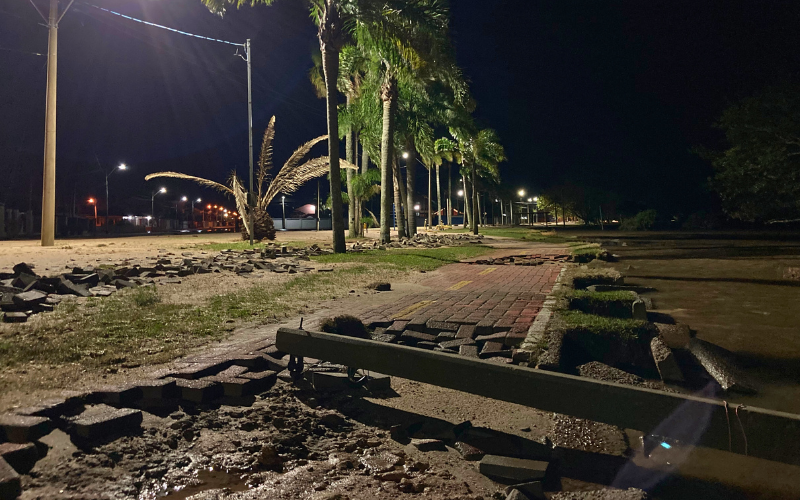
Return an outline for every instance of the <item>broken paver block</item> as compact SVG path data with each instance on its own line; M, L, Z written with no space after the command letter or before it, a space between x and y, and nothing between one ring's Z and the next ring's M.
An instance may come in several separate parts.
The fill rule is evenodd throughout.
M224 389L219 383L207 379L193 380L180 379L175 381L180 391L180 396L183 400L195 403L203 403L215 400L224 395Z
M114 437L139 428L142 422L143 416L140 410L125 408L118 409L107 405L98 405L88 409L79 415L71 419L70 432L79 438L90 441L104 440L110 437Z
M637 320L643 321L647 321L647 312L645 302L639 299L632 302L632 319Z
M439 343L456 339L457 332L455 331L443 331L439 333L438 333L436 337L436 342L440 342Z
M444 321L439 321L431 319L426 322L426 326L428 333L436 333L444 331L450 331L455 332L459 330L460 324L452 323Z
M475 335L486 335L490 334L494 332L493 325L494 327L494 321L486 319L478 322L475 326Z
M417 348L432 350L439 346L436 342L422 341L418 341L416 345Z
M461 325L457 331L456 338L467 339L474 339L478 333L478 329L476 325Z
M179 396L179 392L175 379L154 379L152 380L144 380L138 381L135 385L141 390L141 398L146 400L167 399L175 398Z
M26 309L30 309L37 305L44 303L47 297L47 294L38 290L31 290L26 292L20 293L13 296L13 300L15 304Z
M491 455L486 455L481 461L479 465L479 471L488 477L503 480L507 480L525 482L544 479L549 464L548 462Z
M436 439L411 439L411 445L423 452L436 451L446 451L446 447L443 441Z
M256 394L263 392L270 388L275 382L277 378L277 372L269 370L265 371L259 372L248 372L240 375L240 378L248 379L254 382L253 388Z
M514 363L526 363L526 364L530 362L531 355L531 351L519 349L512 349L512 359Z
M235 366L244 367L250 370L260 371L269 368L263 354L238 354L233 361Z
M51 422L47 417L19 415L8 413L0 415L0 441L8 441L14 443L24 443L37 440L46 435L52 430Z
M87 287L81 285L77 285L66 279L63 277L57 287L58 293L64 295L75 295L79 297L88 297L92 294L89 292Z
M187 367L173 372L167 375L174 378L194 380L219 373L221 371L229 367L231 364L230 360L220 362L200 363L193 363Z
M27 321L28 317L27 313L23 312L7 312L3 314L3 321L6 323L23 323Z
M472 339L468 338L462 338L458 339L440 342L439 346L445 349L457 349L461 346L468 345L475 345L475 343Z
M463 345L459 347L459 354L465 356L478 358L479 356L478 349L476 345Z
M208 380L217 383L222 386L224 397L238 397L249 396L255 394L256 381L250 379L242 378L217 376L213 376L201 380Z
M427 332L427 324L428 318L424 317L416 317L409 320L405 328L406 328L404 334L410 331L421 332Z
M386 328L387 332L392 332L399 333L406 329L406 325L408 324L408 321L402 320L399 320L392 322L390 326Z
M394 342L397 337L397 334L387 333L376 333L374 332L370 334L371 340L383 342L390 343Z
M12 500L17 498L22 493L20 476L17 473L4 459L0 458L0 500Z
M218 373L216 376L222 378L234 378L239 376L249 370L246 367L234 365Z
M4 459L18 474L25 474L33 468L39 458L39 453L34 443L28 443L4 443L0 444L0 458Z
M650 498L646 492L637 488L630 488L624 490L613 488L606 489L576 492L559 492L550 497L553 500L646 500Z
M429 342L435 342L436 336L425 333L418 331L409 330L405 330L398 339L413 345L417 343L422 341Z
M15 276L18 276L22 274L35 275L37 274L33 271L34 265L25 263L24 261L13 266L12 270Z
M455 449L459 452L464 459L468 461L476 461L482 459L485 454L483 451L476 447L464 442L460 441L456 441L454 444Z
M367 389L373 392L377 392L389 390L391 389L391 377L387 375L375 372L369 372L369 375L366 381L365 386Z
M663 381L676 382L683 382L684 378L672 351L663 341L660 337L656 336L651 341L651 351L658 370Z
M313 388L318 391L339 391L352 389L352 384L349 380L347 374L335 372L312 372L311 379Z
M546 498L544 494L543 485L541 481L533 481L531 482L519 483L507 487L505 491L508 494L515 490L520 492L525 495L524 499L537 500L545 500Z
M474 339L478 342L484 342L491 341L500 342L500 343L504 342L507 335L507 331L502 331L504 332L500 332L487 335L478 336Z
M480 353L480 357L483 358L496 356L500 356L500 353L504 351L504 344L501 342L491 341L485 343ZM510 356L510 351L508 351L508 352Z
M512 330L505 335L504 344L509 347L518 347L524 342L527 337L527 331L523 332L516 332Z
M114 405L126 405L131 404L142 397L142 392L140 388L135 385L126 385L124 386L109 386L101 387L93 391L87 398L87 402L92 403L102 403Z
M672 349L685 349L688 345L692 338L692 335L689 326L681 323L673 324L655 323L660 335L667 346Z

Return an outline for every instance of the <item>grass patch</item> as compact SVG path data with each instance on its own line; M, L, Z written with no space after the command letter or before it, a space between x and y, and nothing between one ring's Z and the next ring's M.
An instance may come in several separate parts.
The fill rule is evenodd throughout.
M575 239L561 236L557 236L553 231L544 231L519 227L505 228L497 228L487 227L485 228L480 228L480 234L487 236L505 237L523 241L530 241L552 243L565 243ZM457 229L446 229L442 232L451 233L457 233L472 234L470 230Z
M636 298L636 294L630 291L622 291L592 292L584 290L576 290L568 294L570 308L576 310L588 313L619 318L630 318L632 315L632 304Z
M259 250L265 248L268 244L260 242L254 242L254 246L250 246L249 241L234 241L227 243L217 243L199 244L196 248L203 251L242 250L256 249ZM321 247L330 247L330 244L321 244L321 242L297 240L296 241L274 242L270 242L275 245L280 246L284 245L299 248L304 248L312 245L315 243Z
M332 254L310 257L315 261L322 263L358 263L370 265L387 265L399 270L419 270L430 271L447 264L456 263L464 259L480 256L493 250L489 247L480 245L470 245L468 246L449 247L430 249L408 249L374 250L357 253Z
M623 279L619 272L611 268L596 268L592 269L586 268L580 268L571 273L574 289L584 289L591 285L622 285Z
M618 318L595 315L573 310L559 311L559 315L569 330L587 333L605 338L617 338L621 340L637 342L643 340L648 340L652 335L652 329L647 322L630 319Z

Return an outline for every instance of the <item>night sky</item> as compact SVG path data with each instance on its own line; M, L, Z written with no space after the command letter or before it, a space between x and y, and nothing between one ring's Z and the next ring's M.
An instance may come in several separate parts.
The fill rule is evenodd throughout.
M452 2L453 34L459 63L471 81L480 126L497 129L510 159L500 168L505 184L535 193L567 181L613 190L624 205L687 212L715 205L705 186L710 166L689 151L697 145L721 146L721 135L711 125L728 104L773 83L800 77L800 3L789 1L601 1L464 0ZM102 195L103 183L95 156L106 169L125 161L133 170L111 176L112 212L149 213L150 192L165 184L170 191L161 202L165 204L182 195L220 201L221 197L185 181L143 182L144 174L160 170L175 170L223 181L232 169L247 175L246 67L233 46L185 37L113 16L78 0L62 21L59 35L58 176L59 203L67 207L75 193L78 200ZM209 13L198 0L96 0L95 5L187 31L237 42L253 38L255 152L270 116L277 115L275 157L278 167L300 143L325 133L324 101L316 98L307 77L317 33L301 1L283 0L270 7L234 9L223 20ZM29 1L18 0L0 5L0 198L20 208L40 207L46 59L29 53L47 51L47 31ZM311 185L290 199L294 207L314 200ZM313 153L327 154L322 144Z

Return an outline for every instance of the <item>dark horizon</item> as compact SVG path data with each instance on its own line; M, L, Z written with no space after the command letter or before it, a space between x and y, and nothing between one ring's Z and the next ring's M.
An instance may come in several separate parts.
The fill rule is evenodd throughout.
M711 126L727 105L762 88L800 75L800 7L791 2L648 2L542 2L502 0L452 4L452 25L458 60L470 80L478 106L475 115L481 126L496 128L510 160L500 167L504 185L536 193L568 180L614 191L624 206L686 212L714 206L714 197L704 188L712 167L690 150L699 145L722 147L721 134ZM185 181L143 182L144 175L159 170L174 170L223 181L232 169L246 177L247 157L245 65L232 46L187 37L135 23L77 2L63 20L59 31L58 196L60 205L70 204L74 189L79 200L103 196L103 176L91 173L98 157L107 169L125 161L132 171L111 177L113 212L149 209L149 193L163 184L174 194L222 202L224 197ZM257 154L268 119L276 115L275 162L278 168L299 144L326 132L324 101L317 98L307 77L317 32L301 2L279 2L272 6L232 10L222 19L209 13L198 0L128 2L125 6L105 0L97 5L186 31L237 42L252 38L254 58L254 142ZM0 125L4 201L23 209L31 203L37 213L40 207L46 59L28 52L47 52L47 32L30 3L17 2L0 11L0 98L4 119ZM309 185L290 198L295 207L313 200L317 187ZM425 193L425 180L420 166L418 194ZM326 154L322 145L313 154Z

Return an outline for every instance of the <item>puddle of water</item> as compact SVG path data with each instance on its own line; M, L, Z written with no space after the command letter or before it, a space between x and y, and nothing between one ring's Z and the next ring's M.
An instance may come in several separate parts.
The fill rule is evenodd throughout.
M241 492L250 489L246 483L246 477L241 474L235 474L226 472L222 470L217 470L201 469L196 472L196 482L190 485L182 486L175 488L168 488L165 483L159 491L149 491L144 493L140 496L140 500L148 500L160 498L165 498L171 500L184 500L196 494L211 490L225 488L233 492Z

